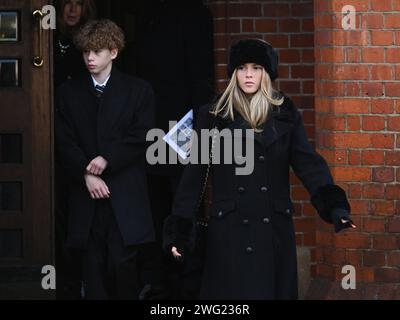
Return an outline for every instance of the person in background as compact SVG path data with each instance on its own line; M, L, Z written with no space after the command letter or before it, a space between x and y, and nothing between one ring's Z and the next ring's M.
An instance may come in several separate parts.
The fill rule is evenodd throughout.
M73 43L73 36L80 27L88 21L96 17L96 8L94 0L59 0L57 8L57 28L55 33L53 45L54 53L54 83L56 88L66 80L70 80L79 74L85 71L85 66L81 55Z

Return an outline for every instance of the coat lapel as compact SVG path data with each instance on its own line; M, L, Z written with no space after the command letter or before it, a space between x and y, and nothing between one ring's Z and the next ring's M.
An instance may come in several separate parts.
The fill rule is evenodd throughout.
M262 139L262 143L267 147L274 143L281 137L291 130L293 123L291 115L284 110L280 110L280 112L272 111L269 117L264 126L264 130L261 135L256 135L256 139Z
M87 117L79 120L82 123L91 123L92 119L93 119L93 115L96 115L97 110L96 101L96 95L92 79L90 73L87 73L80 78L77 84L77 92L79 92L78 96L79 98L79 102L82 107L81 112L82 117Z
M118 119L125 106L125 104L127 97L126 91L124 91L125 86L122 82L120 72L113 68L110 79L104 91L99 105L97 123L98 137L101 138L111 131L113 125Z

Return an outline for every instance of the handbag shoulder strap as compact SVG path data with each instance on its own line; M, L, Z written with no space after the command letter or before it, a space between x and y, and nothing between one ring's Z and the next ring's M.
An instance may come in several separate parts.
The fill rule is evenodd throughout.
M218 129L216 125L213 130L213 135L211 145L211 149L209 155L209 159L203 184L201 192L197 206L197 210L196 211L198 214L198 220L204 221L205 224L207 219L206 218L199 215L199 213L201 206L206 190L209 176L213 158L215 147L215 143L218 132Z

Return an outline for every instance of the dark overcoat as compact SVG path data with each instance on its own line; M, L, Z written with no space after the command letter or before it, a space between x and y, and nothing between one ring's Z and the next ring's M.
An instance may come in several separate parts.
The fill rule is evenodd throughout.
M293 222L293 206L290 196L289 171L291 166L313 198L313 202L322 218L328 222L332 223L331 209L338 207L350 210L344 191L333 184L333 180L326 162L312 147L308 142L301 115L296 109L289 98L285 97L284 104L273 109L264 125L263 132L254 134L254 171L249 175L237 175L235 170L238 166L235 160L230 164L212 164L211 169L212 197L203 278L200 298L209 299L297 299L297 268L295 232ZM183 235L189 234L187 228L191 224L185 224L184 220L191 220L195 212L205 175L207 165L188 164L185 169L173 208L173 215L167 219L165 227L165 247L168 251L172 245L180 246L180 240L188 244ZM200 110L196 133L201 128L211 128L216 125L219 130L251 129L237 112L234 121L216 118L209 113L210 106L205 106ZM220 149L229 140L221 139Z
M78 76L86 71L86 67L84 61L82 57L82 53L74 46L72 39L69 38L58 33L54 38L53 53L54 51L54 85L56 89L64 82L72 79ZM59 45L60 43L65 46L66 46L65 53L62 53Z
M89 73L63 84L58 91L56 101L56 120L55 124L56 138L59 160L71 180L71 187L68 193L68 228L67 245L78 248L85 248L87 243L95 211L95 200L91 199L84 180L84 174L90 161L99 156L103 156L108 162L108 168L104 171L102 178L109 187L111 194L111 202L125 245L134 245L154 241L154 232L146 185L145 167L146 137L147 131L154 126L154 96L150 85L146 82L137 78L123 74L114 68L100 101L96 96L92 79Z

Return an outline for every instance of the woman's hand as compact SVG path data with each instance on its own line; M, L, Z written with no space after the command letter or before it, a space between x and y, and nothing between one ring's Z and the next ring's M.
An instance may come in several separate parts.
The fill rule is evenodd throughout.
M176 247L172 247L171 251L173 256L174 256L174 258L178 260L182 259L182 256L178 251Z
M348 229L350 228L352 229L356 229L356 226L351 219L347 218L340 218L340 222L337 222L335 225L335 232L337 233L344 229Z
M348 229L349 228L354 229L357 227L356 226L353 222L350 217L350 211L345 208L334 208L331 212L332 221L334 225L335 232L337 233L344 229Z
M347 225L353 229L356 229L356 225L354 224L352 220L347 220L349 219L342 218L341 221L342 224Z

